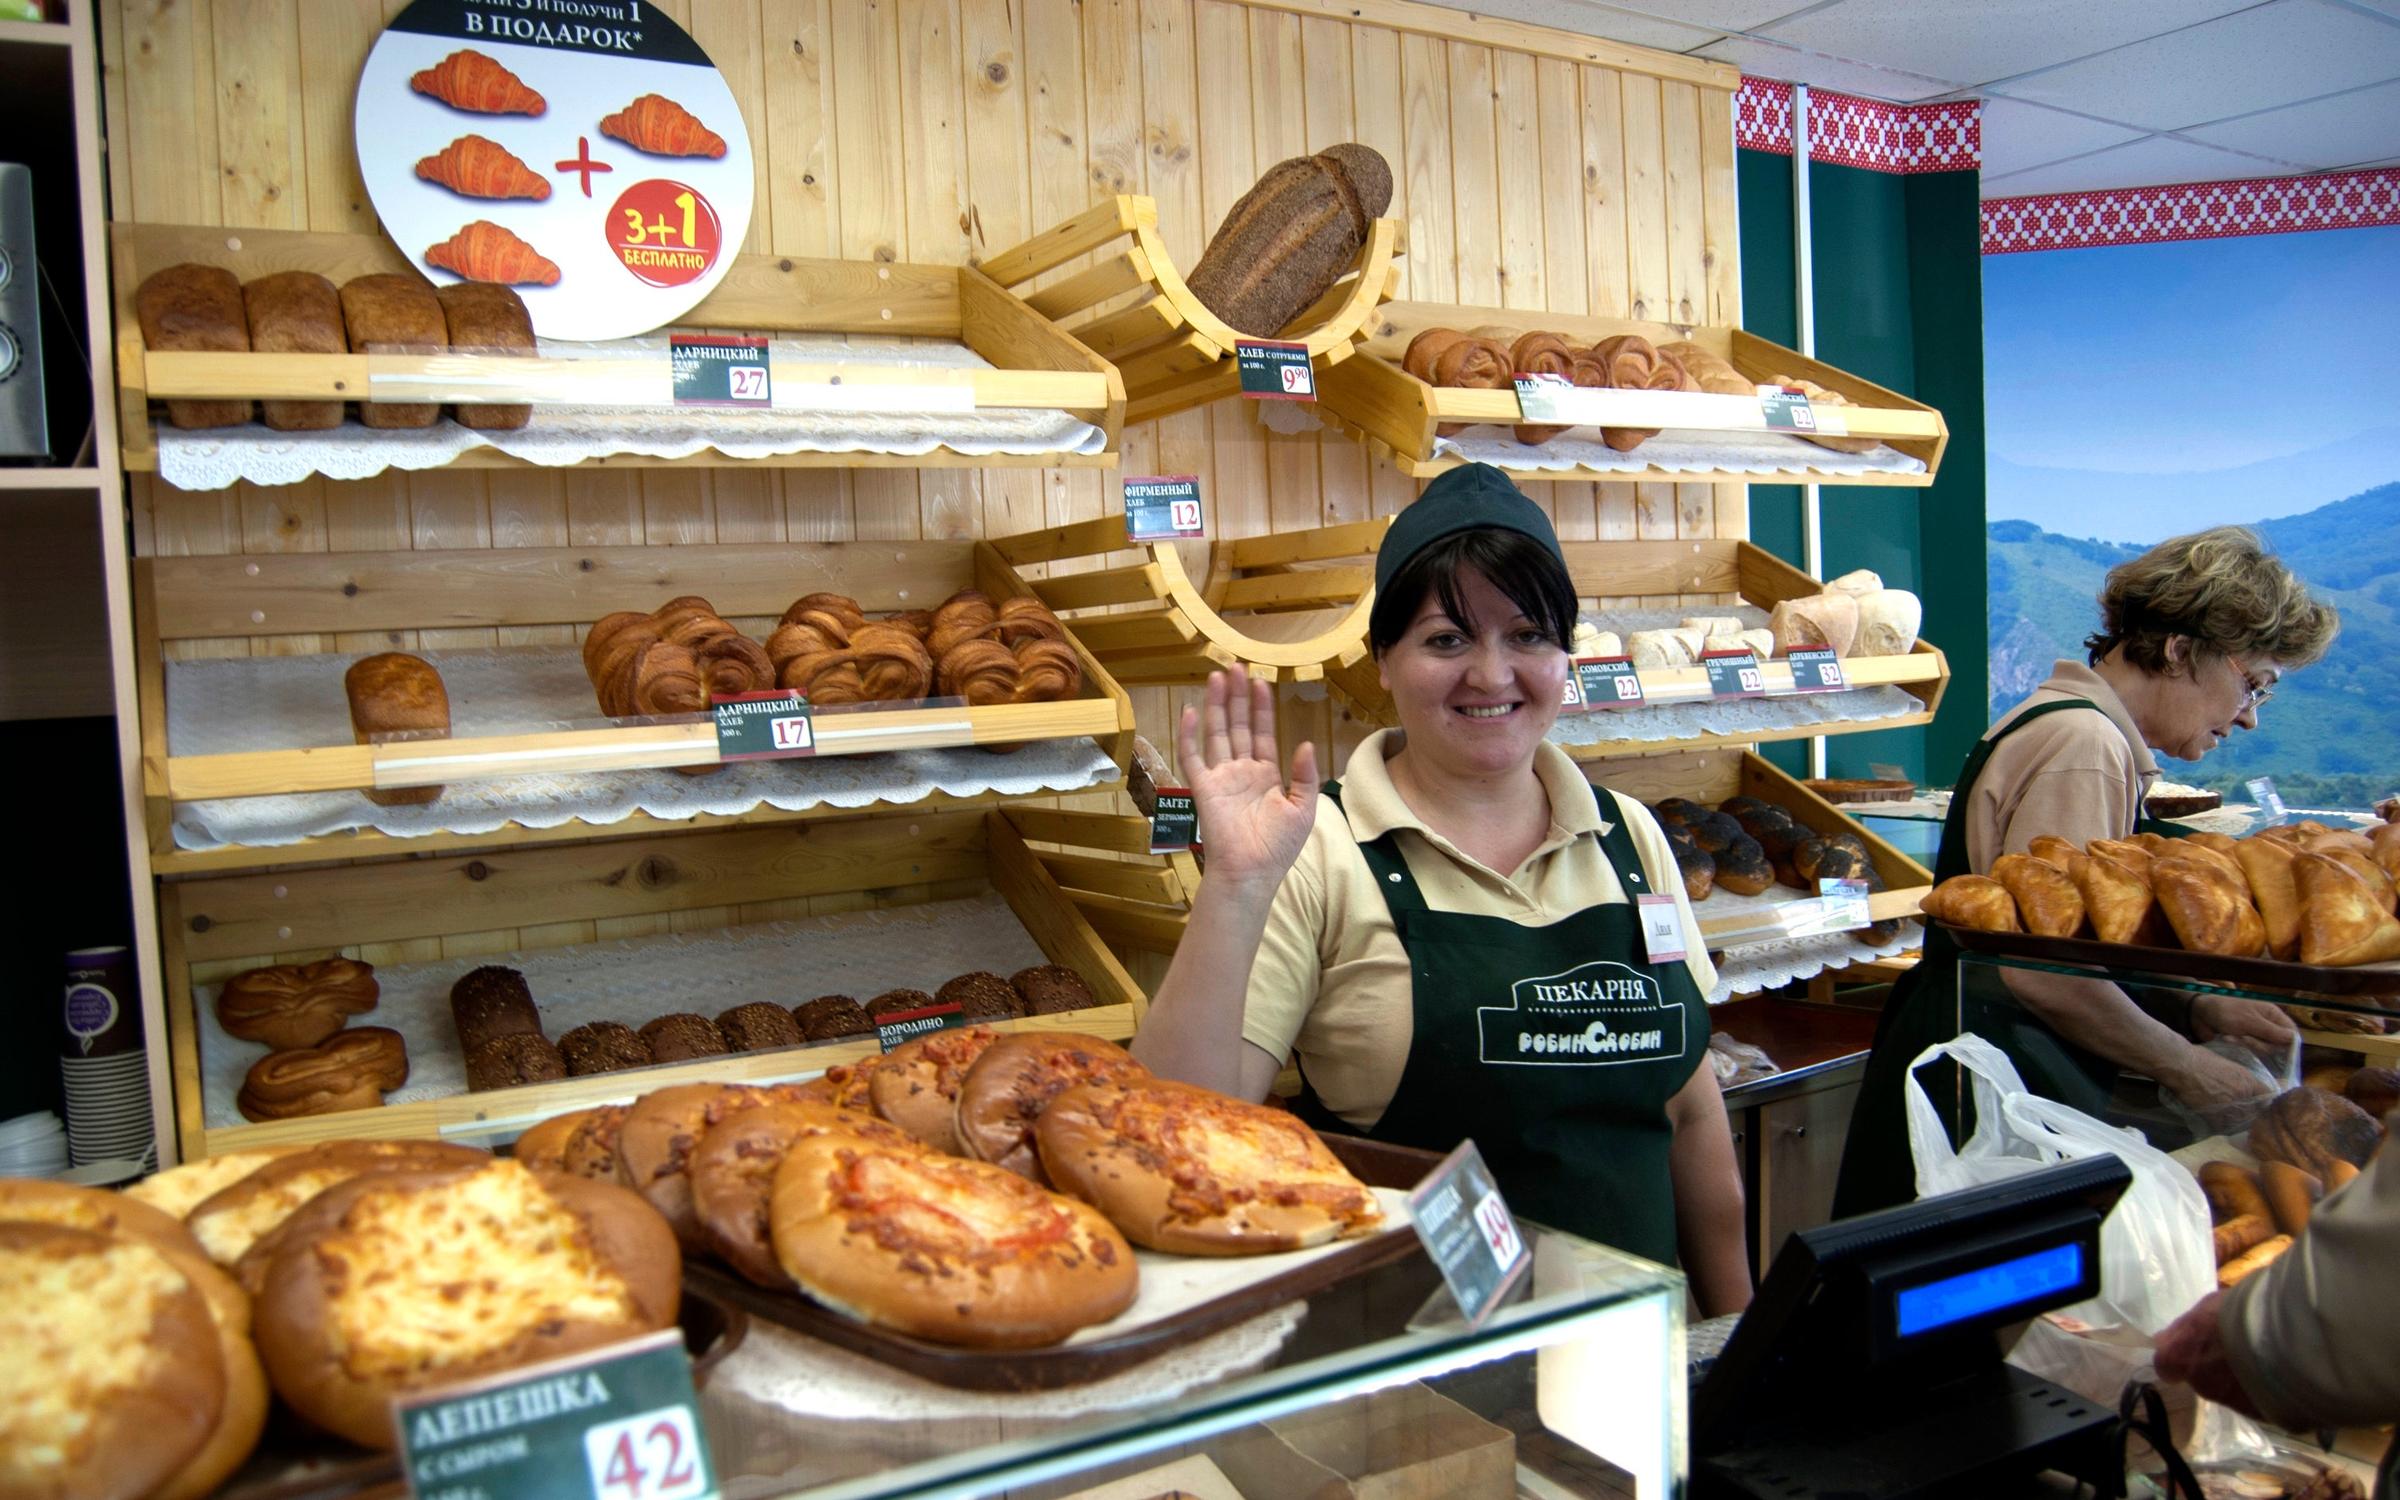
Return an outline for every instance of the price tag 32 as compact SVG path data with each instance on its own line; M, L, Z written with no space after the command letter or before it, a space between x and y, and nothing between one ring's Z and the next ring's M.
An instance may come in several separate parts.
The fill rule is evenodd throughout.
M1846 682L1839 660L1830 648L1798 648L1789 652L1787 660L1792 674L1793 692L1800 693L1843 690Z
M1197 476L1189 475L1127 477L1123 486L1128 541L1139 542L1198 539L1206 534Z
M762 336L672 334L668 343L675 404L765 409L773 405L768 352L769 340Z
M1237 369L1242 396L1255 399L1275 399L1314 402L1317 398L1313 369L1306 344L1292 342L1242 339L1236 342Z
M1753 653L1742 650L1705 653L1701 662L1707 674L1710 697L1715 700L1754 698L1764 695L1763 674Z

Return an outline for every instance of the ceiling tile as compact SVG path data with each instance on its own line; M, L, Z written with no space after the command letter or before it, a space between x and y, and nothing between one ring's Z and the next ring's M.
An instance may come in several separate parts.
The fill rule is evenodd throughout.
M1763 28L1772 38L1825 53L1975 85L2066 62L2238 11L2258 0L2143 0L2138 4L2066 0L1845 0L1840 4L1790 17Z
M1724 34L1721 28L1687 26L1588 0L1436 0L1445 7L1673 52L1688 52Z
M2323 0L2276 0L2269 4L1995 86L1995 92L2155 129L2177 129L2400 76L2400 28Z
M1750 30L1805 8L1817 0L1604 0L1611 8L1634 11L1690 25L1726 32Z
M2360 160L2386 156L2400 149L2400 80L2230 121L2192 127L2180 133L2209 144L2297 162L2322 169Z
M1790 81L1891 102L1913 102L1953 90L1952 82L1904 73L1759 40L1731 37L1699 49L1701 55L1736 64L1747 75Z
M1981 133L1983 173L1987 179L2138 139L2144 132L2001 97L1984 99Z
M2177 183L2291 175L2296 167L2162 136L2154 136L2126 145L1999 176L1984 175L1980 193L1987 198L2087 191Z

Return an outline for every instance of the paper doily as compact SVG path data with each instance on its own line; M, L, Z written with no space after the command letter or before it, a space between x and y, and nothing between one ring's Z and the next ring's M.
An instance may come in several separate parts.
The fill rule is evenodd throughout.
M1435 452L1519 470L1698 473L1723 471L1762 474L1804 472L1831 480L1869 474L1920 474L1927 471L1923 462L1882 444L1864 454L1839 453L1782 433L1665 429L1632 452L1620 454L1593 436L1565 433L1541 445L1517 443L1510 427L1479 423L1435 442Z

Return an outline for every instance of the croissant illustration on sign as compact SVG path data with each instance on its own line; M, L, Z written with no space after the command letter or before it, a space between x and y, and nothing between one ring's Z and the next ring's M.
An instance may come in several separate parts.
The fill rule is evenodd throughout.
M723 137L712 131L681 105L657 93L641 95L621 110L602 119L599 126L604 134L622 141L640 151L655 155L724 157L728 148Z
M487 220L478 220L465 225L448 239L427 248L423 256L428 264L452 272L465 279L492 283L555 285L561 280L559 267L505 227Z
M415 175L468 197L546 200L552 192L549 182L500 144L477 134L464 134L439 152L418 160Z
M511 70L488 55L470 48L452 53L436 66L416 72L410 79L411 88L462 111L476 113L542 115L547 107L543 96L523 83Z

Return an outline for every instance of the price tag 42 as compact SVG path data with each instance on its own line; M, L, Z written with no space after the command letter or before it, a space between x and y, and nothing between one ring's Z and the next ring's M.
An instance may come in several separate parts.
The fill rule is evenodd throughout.
M695 1500L710 1492L708 1471L690 1408L677 1405L590 1428L583 1437L592 1493L599 1500Z

